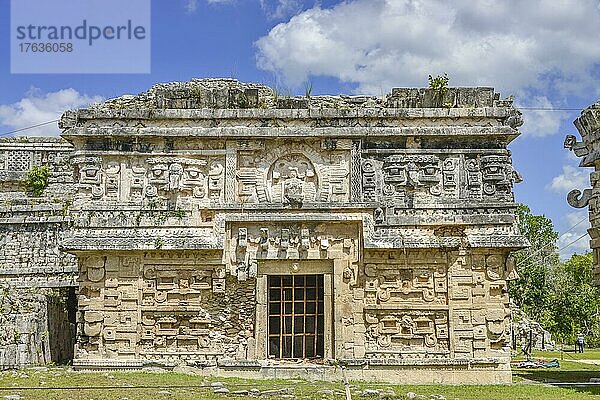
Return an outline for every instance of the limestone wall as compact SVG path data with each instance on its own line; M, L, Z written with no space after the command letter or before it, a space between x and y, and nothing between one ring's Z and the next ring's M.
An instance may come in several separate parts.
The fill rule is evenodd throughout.
M69 160L72 148L68 143L56 138L11 138L0 140L0 285L2 289L0 323L0 368L66 361L72 358L73 351L72 334L64 306L58 299L64 289L76 286L77 267L75 257L60 250L60 241L70 224L68 213L74 190L71 167ZM49 170L48 184L41 196L34 196L24 182L27 174L33 166L46 166Z
M0 369L4 369L36 364L43 364L51 361L49 341L47 327L47 318L46 297L41 294L33 293L29 291L19 290L4 286L0 288L0 361Z
M356 96L281 98L267 87L230 80L206 80L158 85L142 95L117 98L89 109L66 112L61 121L63 137L75 146L73 161L76 193L69 213L73 226L60 244L77 257L80 282L77 367L138 367L149 363L217 365L221 370L273 368L286 362L272 359L267 342L269 323L269 275L322 275L324 284L324 353L320 362L347 364L356 376L391 376L389 370L432 368L447 377L456 374L462 382L510 382L509 352L510 320L506 283L514 274L510 252L527 245L516 226L512 185L520 179L511 162L507 144L518 135L521 114L490 88L455 88L441 94L428 89L395 89L383 98Z
M71 167L69 160L73 148L66 142L56 138L11 138L0 140L0 281L18 287L55 287L74 286L77 268L74 256L60 252L59 243L70 222L69 212L74 190ZM33 196L23 182L28 172L34 166L47 166L50 172L48 183L41 196Z
M183 360L198 365L216 365L217 357L248 358L249 339L253 337L255 305L254 280L240 281L230 276L218 279L218 258L213 254L156 251L141 253L125 253L111 256L91 255L81 260L79 313L84 317L78 323L78 356L100 356L110 363L110 359L121 359L158 361L167 365L175 365Z

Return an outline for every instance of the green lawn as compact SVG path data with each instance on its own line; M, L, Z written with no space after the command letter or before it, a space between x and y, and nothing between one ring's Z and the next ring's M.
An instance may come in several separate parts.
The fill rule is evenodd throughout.
M546 351L533 353L533 358L547 360L558 359L560 364L560 368L522 369L513 368L513 380L516 382L531 381L541 383L568 382L589 382L591 378L600 378L600 366L576 362L576 360L600 360L600 349L590 349L583 353L565 352L562 353ZM586 392L598 395L600 394L600 386L590 386L585 388ZM521 355L514 360L524 360Z
M83 400L130 400L153 399L159 400L198 399L234 399L253 398L248 396L215 394L210 386L212 382L220 381L231 391L257 389L261 391L289 388L287 392L261 397L275 400L288 398L315 400L344 399L343 385L339 382L335 383L302 381L221 379L173 373L123 372L74 372L64 367L54 367L46 370L26 369L19 371L7 371L0 373L0 400L9 395L20 395L23 400L32 399L52 400L56 399ZM578 363L576 359L600 359L600 349L591 349L582 354L551 352L535 352L534 358L550 360L557 358L560 362L560 368L544 369L514 369L513 385L461 386L444 386L438 385L420 386L395 385L376 383L352 382L353 399L368 398L363 391L367 389L377 389L381 394L375 398L403 399L409 391L418 394L420 399L434 399L441 395L448 400L458 399L463 400L562 399L599 399L600 387L564 388L548 385L554 382L589 382L590 378L600 378L600 366Z
M250 389L269 390L289 388L290 392L284 394L260 397L274 400L287 398L320 400L343 399L343 384L339 383L271 380L256 381L210 378L171 373L119 372L100 373L71 372L65 368L51 368L46 371L27 370L0 372L0 399L7 395L19 394L23 400L32 399L52 400L57 399L82 400L123 400L154 399L158 400L177 399L240 399L253 397L215 394L209 385L218 380L231 390ZM362 389L380 389L381 395L377 398L399 399L404 398L409 391L422 395L421 399L430 399L432 395L442 395L447 399L475 400L484 399L494 400L525 399L598 399L588 392L536 384L524 383L522 376L536 372L530 371L517 371L515 381L522 381L513 385L497 386L402 386L373 383L352 383L353 399L369 398L363 395ZM72 388L67 390L49 388ZM91 386L98 388L92 389L85 389Z

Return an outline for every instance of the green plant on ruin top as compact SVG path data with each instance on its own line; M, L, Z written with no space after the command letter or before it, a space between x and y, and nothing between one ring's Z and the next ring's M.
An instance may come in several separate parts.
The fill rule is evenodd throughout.
M444 99L448 90L448 86L449 78L445 72L443 76L439 75L435 77L431 75L428 76L429 86L434 92L434 98L438 106L443 106L447 108L452 108L452 102L444 102Z
M307 82L305 82L305 97L309 100L311 99L313 88L313 82L311 81Z
M48 185L48 181L50 173L48 166L33 166L27 173L23 184L26 191L30 193L35 196L41 196L44 190Z
M439 75L435 77L431 75L428 76L429 88L434 90L439 93L445 93L447 90L448 86L449 78L445 72L443 76Z

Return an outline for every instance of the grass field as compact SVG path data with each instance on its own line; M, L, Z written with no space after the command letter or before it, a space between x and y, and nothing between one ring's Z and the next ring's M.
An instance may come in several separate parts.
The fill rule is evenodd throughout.
M150 399L154 400L213 399L235 399L254 398L247 395L233 395L232 391L257 389L262 392L277 390L282 392L260 397L274 400L283 399L298 399L317 400L344 399L343 383L310 382L304 381L220 379L174 373L124 372L75 372L63 367L0 372L0 400L5 396L18 395L24 400L30 399L57 400L133 400ZM572 361L578 359L600 359L600 350L593 350L585 353L564 355L552 352L535 353L533 357L548 359L558 358L561 363L560 369L514 369L514 381L513 385L495 386L413 386L352 382L351 390L353 399L373 398L366 389L379 391L374 398L400 399L405 398L408 392L416 393L420 399L446 399L475 400L576 399L600 399L595 387L569 389L548 385L553 382L587 382L592 378L600 378L600 366L585 364ZM215 394L210 384L217 381L222 382L231 392L227 394Z
M533 353L533 358L547 360L558 359L560 364L560 368L538 369L513 369L513 382L531 381L541 383L570 382L589 382L591 378L600 378L600 366L596 365L577 362L577 360L600 360L600 349L590 349L582 353L550 351L536 352ZM600 386L590 386L585 389L586 393L600 395ZM521 360L525 359L522 356L513 358L515 360Z
M174 373L113 372L109 373L86 373L70 372L63 368L52 368L46 371L25 370L17 372L5 372L0 375L0 399L7 395L20 395L22 399L38 399L51 400L58 399L81 400L123 400L154 399L158 400L177 399L215 399L234 398L241 399L249 396L214 394L210 384L218 380ZM370 383L352 383L353 399L368 398L363 391L364 389L379 390L378 398L398 399L405 398L408 392L414 392L426 399L443 397L447 399L473 400L478 399L502 400L515 399L588 399L598 398L590 392L559 388L540 384L530 384L522 382L511 385L501 386L406 386ZM222 379L220 380L230 391L257 389L262 391L288 388L289 392L268 396L269 399L312 399L316 400L343 399L343 385L339 383L309 382L303 381L251 381L235 379ZM525 371L526 376L533 372Z

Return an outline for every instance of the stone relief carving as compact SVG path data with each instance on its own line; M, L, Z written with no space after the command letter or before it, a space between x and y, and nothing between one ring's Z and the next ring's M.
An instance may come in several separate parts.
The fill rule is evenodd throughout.
M347 202L349 198L349 164L345 157L335 154L327 156L321 151L314 150L309 146L301 147L294 145L285 145L280 148L271 149L273 153L266 156L253 151L245 150L238 153L239 165L236 173L237 181L237 195L241 203L274 203L299 208L305 203L322 202ZM344 147L336 153L349 151Z
M443 305L447 304L447 293L448 289L447 276L444 266L436 269L412 267L408 269L395 265L381 265L369 263L365 265L366 284L365 289L365 307L371 307L376 308L380 306L416 303L427 303Z
M364 315L367 328L367 334L368 340L366 348L366 355L378 357L378 353L384 353L389 356L390 352L398 354L409 352L417 352L421 350L437 352L446 352L449 348L448 311L434 311L386 310L387 311L368 312Z
M471 199L492 198L502 201L512 200L512 185L523 180L512 167L509 155L490 155L454 157L444 155L418 154L396 155L380 158L363 158L361 168L362 200L368 202L379 201L391 207L409 208L414 206L417 202L424 205L442 201L453 201L457 199Z
M582 110L580 115L573 123L577 129L581 137L581 141L578 141L575 135L567 135L564 142L564 147L572 151L577 157L581 157L580 167L593 168L590 171L590 181L591 187L581 190L575 189L568 193L567 200L572 207L581 208L588 206L590 226L588 232L591 239L590 246L593 254L594 270L594 279L596 284L600 284L600 249L598 240L600 223L598 204L598 196L600 192L600 161L599 142L597 138L600 127L600 119L599 115L600 101Z
M581 190L575 189L568 193L567 198L568 203L573 207L577 208L581 208L586 207L589 203L593 195L593 190L589 188L584 190L582 194Z
M221 202L224 183L224 167L221 161L215 160L168 156L150 158L143 160L133 159L129 162L123 162L95 157L74 158L73 163L78 166L78 180L82 194L89 194L92 200L120 201L175 197L182 198L188 197L202 201Z
M250 224L242 227L230 226L231 240L225 256L230 273L240 280L256 277L258 261L263 260L312 260L342 258L354 261L358 260L358 245L357 238L351 234L356 232L356 227L324 225L320 226L314 224L294 223L287 225L280 225L265 227ZM356 281L356 272L352 270L347 272L347 279Z
M241 347L237 345L227 347L226 331L221 340L215 335L219 329L213 309L207 308L207 301L214 296L226 295L224 272L220 264L202 264L194 258L183 257L173 258L170 254L160 253L152 257L120 256L90 256L81 260L81 274L80 308L83 316L81 334L85 336L81 341L83 354L96 353L111 357L126 357L130 355L152 354L162 351L179 352L193 351L208 354L221 354L233 351L236 355ZM247 326L240 331L245 335ZM142 281L137 280L141 275Z
M276 160L271 167L267 180L267 184L269 187L272 201L278 203L288 204L295 207L299 207L305 202L314 202L316 198L317 190L319 186L318 178L313 165L310 160L301 154L290 154Z
M429 155L394 155L386 158L383 165L385 186L383 191L390 195L399 191L409 189L415 189L423 187L428 188L431 194L440 194L440 188L436 186L440 181L439 171L440 173L439 159L437 156Z

